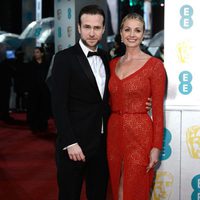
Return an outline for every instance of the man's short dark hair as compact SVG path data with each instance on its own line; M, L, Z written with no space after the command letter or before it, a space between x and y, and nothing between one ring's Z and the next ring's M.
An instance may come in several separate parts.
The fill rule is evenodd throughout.
M97 5L88 5L84 7L80 10L78 21L79 25L81 25L81 16L84 14L89 14L94 15L98 14L102 16L103 18L103 27L105 24L105 14L102 8L101 8Z

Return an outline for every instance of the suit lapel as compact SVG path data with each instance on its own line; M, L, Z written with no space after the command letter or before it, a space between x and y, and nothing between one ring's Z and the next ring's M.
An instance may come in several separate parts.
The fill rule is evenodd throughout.
M97 84L96 80L91 68L89 63L79 44L76 44L75 46L77 58L83 71L87 77L92 86L93 88L94 86L95 91L97 91L99 95L100 95L100 94Z
M83 71L87 77L92 86L98 94L98 95L102 100L98 87L96 80L89 63L79 44L77 43L74 47L76 52L77 58ZM105 86L103 100L106 95L107 93L107 88L109 77L109 71L108 60L104 54L102 50L99 50L99 53L102 60L104 64L106 76Z

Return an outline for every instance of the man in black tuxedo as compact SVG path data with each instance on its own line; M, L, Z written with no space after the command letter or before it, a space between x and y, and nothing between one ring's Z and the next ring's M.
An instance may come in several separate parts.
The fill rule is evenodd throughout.
M102 9L95 5L90 5L83 8L79 14L78 30L80 34L80 39L78 43L71 47L57 53L54 57L53 65L49 85L51 92L53 113L55 118L58 135L56 149L56 154L57 172L59 191L59 200L79 200L82 186L83 178L85 178L86 184L86 192L88 200L105 200L108 176L108 171L106 155L106 126L109 114L108 95L108 82L109 76L108 57L106 52L96 47L101 39L105 29L105 15Z

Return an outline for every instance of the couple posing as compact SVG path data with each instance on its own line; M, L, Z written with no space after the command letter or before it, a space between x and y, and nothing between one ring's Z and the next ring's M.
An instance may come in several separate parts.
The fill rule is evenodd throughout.
M72 47L61 51L56 54L54 60L50 84L53 110L58 134L56 149L56 154L57 172L59 191L59 200L79 200L80 196L83 179L85 179L86 185L86 194L88 200L105 200L106 196L107 182L109 173L114 200L148 200L153 176L153 169L158 161L159 153L162 148L163 122L163 102L165 86L165 71L161 61L142 52L140 48L144 33L144 21L142 17L136 13L128 14L121 23L120 32L122 40L126 47L126 52L124 56L113 59L109 62L109 58L106 52L96 47L102 38L105 28L105 15L102 9L95 5L90 5L81 9L79 14L78 29L80 36L79 42ZM147 112L146 103L151 96L152 100L152 121Z

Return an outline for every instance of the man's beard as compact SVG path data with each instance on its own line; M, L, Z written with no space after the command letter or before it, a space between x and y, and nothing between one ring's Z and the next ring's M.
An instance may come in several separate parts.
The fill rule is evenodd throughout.
M82 41L85 46L90 47L95 47L96 48L99 43L99 41L97 41L95 45L91 46L87 43L87 41L81 38Z

